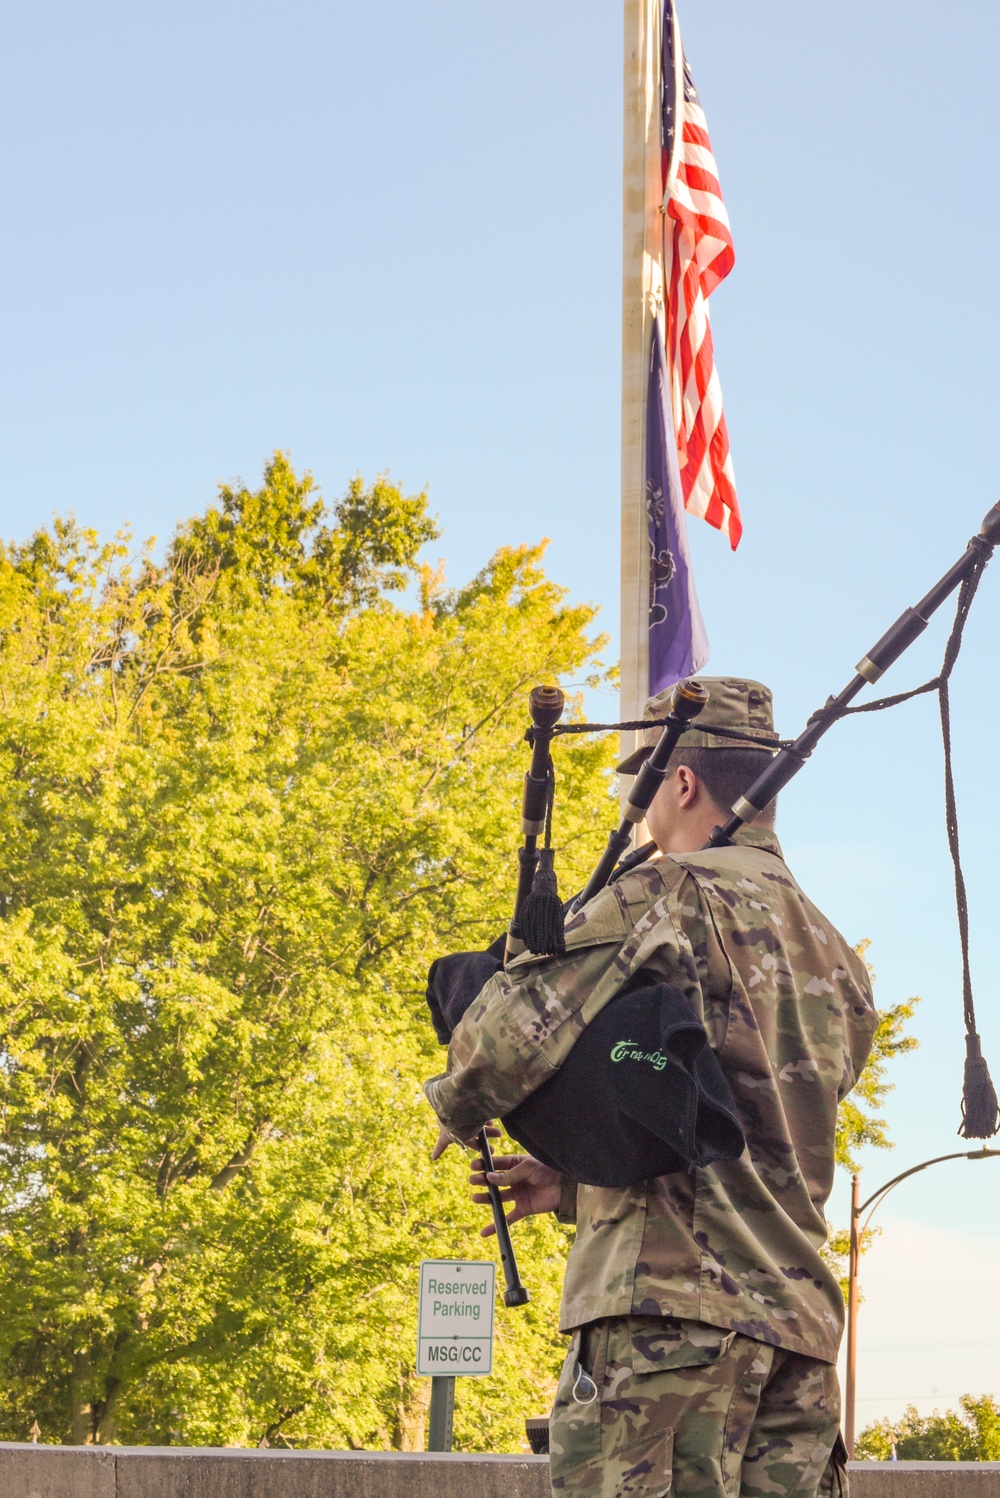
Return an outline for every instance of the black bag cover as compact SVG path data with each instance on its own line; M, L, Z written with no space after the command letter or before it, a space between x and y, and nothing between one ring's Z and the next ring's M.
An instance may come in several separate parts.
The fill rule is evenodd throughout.
M426 999L438 1041L447 1046L455 1028L468 1008L492 976L503 967L506 938L503 934L485 952L464 952L452 954L436 959L429 969Z
M627 1187L654 1177L740 1157L746 1144L730 1090L705 1031L682 990L661 984L629 990L607 1004L581 1034L558 1072L501 1120L509 1134L535 1158L582 1184L604 1187Z

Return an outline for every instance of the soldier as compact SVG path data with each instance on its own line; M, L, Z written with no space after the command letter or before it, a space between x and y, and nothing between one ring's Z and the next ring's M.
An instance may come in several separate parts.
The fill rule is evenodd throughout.
M878 1021L866 969L849 945L805 896L786 867L773 828L773 804L727 848L698 851L770 757L760 740L775 741L770 690L755 681L704 678L710 702L679 743L647 821L662 856L622 876L567 922L565 957L521 956L490 980L453 1033L446 1072L424 1088L443 1126L434 1157L521 1102L564 1060L582 1023L637 977L677 985L702 1021L732 1091L748 1144L739 1160L622 1189L578 1186L528 1157L503 1156L494 1177L512 1206L511 1220L549 1209L577 1226L565 1279L560 1326L572 1336L549 1426L553 1491L581 1498L658 1497L671 1489L681 1498L817 1494L844 1480L836 1358L843 1324L842 1293L819 1253L828 1233L823 1209L832 1185L837 1106L858 1079ZM656 726L618 770L634 775L662 730ZM715 726L748 732L747 745L712 735ZM670 695L650 699L644 716L663 717ZM480 1162L471 1183L485 1185Z

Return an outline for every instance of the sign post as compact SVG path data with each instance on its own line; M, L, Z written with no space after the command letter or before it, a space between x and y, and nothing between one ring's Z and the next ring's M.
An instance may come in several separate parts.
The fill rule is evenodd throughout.
M428 1452L450 1452L452 1448L455 1384L455 1376L433 1376L429 1420Z
M483 1262L427 1260L420 1263L420 1282L416 1373L432 1377L432 1387L428 1451L451 1451L456 1376L482 1376L492 1373L493 1327L495 1296L495 1266L492 1261Z

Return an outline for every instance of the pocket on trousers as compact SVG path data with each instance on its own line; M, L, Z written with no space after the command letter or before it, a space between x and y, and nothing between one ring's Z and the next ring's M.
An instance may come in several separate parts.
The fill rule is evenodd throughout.
M607 1348L608 1326L604 1321L575 1331L561 1372L550 1420L550 1463L554 1486L562 1486L557 1477L565 1477L589 1461L600 1461L602 1445L602 1391Z
M719 1363L734 1341L736 1333L693 1321L667 1317L634 1317L630 1319L632 1351L631 1356L633 1374L640 1375L709 1366Z
M818 1492L821 1498L849 1498L849 1484L847 1470L848 1452L841 1432L838 1428L831 1454L819 1484Z
M617 1451L610 1452L603 1458L601 1498L662 1498L672 1490L672 1477L674 1433L672 1429L658 1431Z

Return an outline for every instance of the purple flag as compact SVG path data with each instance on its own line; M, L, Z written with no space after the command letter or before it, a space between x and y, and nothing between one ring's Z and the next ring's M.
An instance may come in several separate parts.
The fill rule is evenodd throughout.
M689 551L684 504L666 371L662 320L658 315L654 323L650 357L647 404L645 496L650 547L648 663L648 694L655 694L696 673L709 659L709 645L695 590Z

